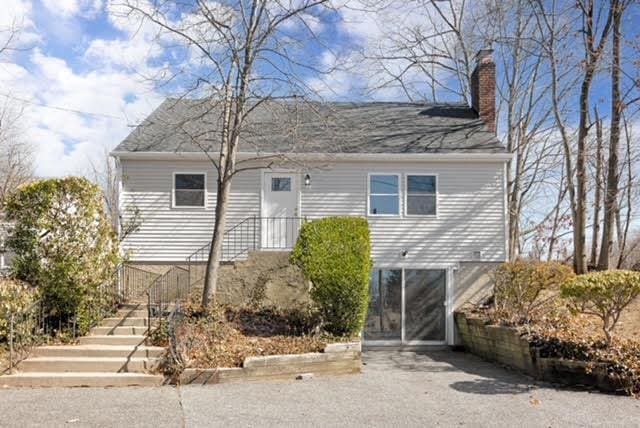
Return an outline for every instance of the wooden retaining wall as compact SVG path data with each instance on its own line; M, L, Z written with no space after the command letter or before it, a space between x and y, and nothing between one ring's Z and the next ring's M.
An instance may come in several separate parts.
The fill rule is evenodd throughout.
M301 376L309 376L320 377L347 374L360 373L362 364L361 359L361 348L360 343L349 342L351 343L339 343L327 345L322 353L315 353L284 355L249 357L244 360L243 367L210 369L190 368L184 370L179 379L180 384L204 385L234 382L253 382L271 380L284 380L295 379Z
M556 358L542 358L536 349L531 348L529 342L514 328L487 324L484 318L471 316L461 312L455 312L455 320L463 345L467 351L491 362L496 362L520 371L540 380L574 386L583 386L610 393L624 393L630 386L630 382L609 374L608 365L604 363L597 363Z

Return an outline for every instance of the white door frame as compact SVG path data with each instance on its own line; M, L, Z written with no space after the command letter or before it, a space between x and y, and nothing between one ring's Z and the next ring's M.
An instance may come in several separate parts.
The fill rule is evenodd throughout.
M433 265L429 266L406 266L402 267L392 266L374 266L373 270L401 270L401 340L368 340L364 342L365 345L378 346L432 346L453 345L454 341L453 293L454 288L453 285L454 277L453 273L455 266L449 265ZM444 303L445 307L445 341L425 341L421 340L405 341L405 270L415 270L445 270L445 299Z
M264 189L265 189L266 174L286 174L292 176L295 189L296 206L295 208L296 212L294 217L301 217L301 176L300 172L292 169L276 168L274 169L266 168L261 170L260 177L260 190L259 213L261 218L265 216L265 205L264 201L265 195ZM260 237L259 241L260 245L260 249L265 250L263 247L263 242L262 221L260 221Z

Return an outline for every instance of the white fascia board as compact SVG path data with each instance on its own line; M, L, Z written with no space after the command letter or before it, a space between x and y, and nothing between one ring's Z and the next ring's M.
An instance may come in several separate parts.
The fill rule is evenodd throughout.
M407 162L423 161L438 162L509 162L514 156L510 153L467 153L463 152L451 153L402 153L398 154L382 153L337 153L333 154L323 153L257 153L238 152L238 159L272 160L281 156L283 161L290 160L326 161L341 162L386 162L390 161ZM207 160L218 157L218 153L190 152L130 152L114 151L109 154L119 159L156 160Z

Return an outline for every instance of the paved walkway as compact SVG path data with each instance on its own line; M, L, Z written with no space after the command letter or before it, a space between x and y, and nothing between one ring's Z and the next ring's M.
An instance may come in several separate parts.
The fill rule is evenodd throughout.
M364 374L330 379L252 384L233 384L204 387L161 388L0 390L0 426L28 427L33 426L137 426L169 427L240 426L526 426L539 427L598 426L640 426L640 400L594 393L556 389L494 366L469 355L449 352L433 352L428 354L372 352L365 356L366 365Z

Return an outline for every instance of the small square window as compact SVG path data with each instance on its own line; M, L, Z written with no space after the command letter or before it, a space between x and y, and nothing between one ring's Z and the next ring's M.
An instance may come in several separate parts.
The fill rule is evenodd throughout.
M437 209L437 183L436 176L430 175L407 175L406 200L406 215L436 215Z
M174 207L205 207L205 174L175 174L174 179Z
M271 180L271 190L275 192L282 191L286 192L290 192L291 190L291 178L289 177L273 177Z
M369 175L369 215L399 215L399 177L396 175Z

